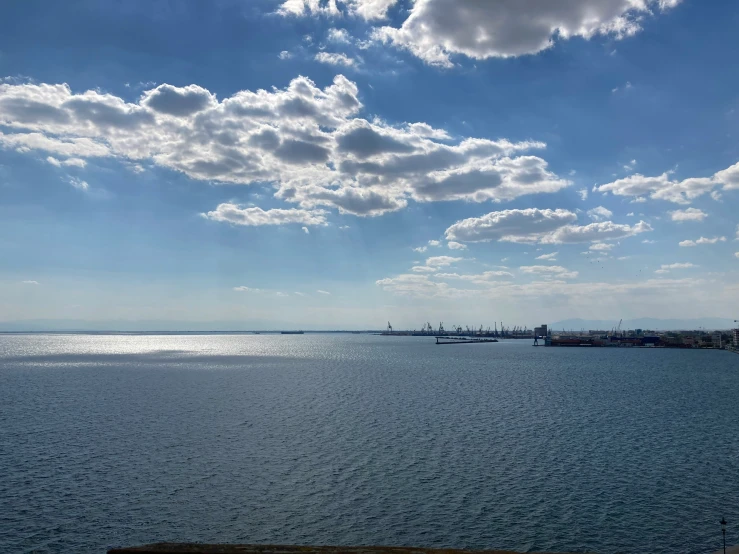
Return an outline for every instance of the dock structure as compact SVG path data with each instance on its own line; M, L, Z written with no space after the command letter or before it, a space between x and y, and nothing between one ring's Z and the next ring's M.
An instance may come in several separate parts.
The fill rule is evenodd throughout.
M449 344L458 344L481 343L489 343L498 342L498 339L479 338L475 338L460 336L461 337L449 336L436 336L436 345Z

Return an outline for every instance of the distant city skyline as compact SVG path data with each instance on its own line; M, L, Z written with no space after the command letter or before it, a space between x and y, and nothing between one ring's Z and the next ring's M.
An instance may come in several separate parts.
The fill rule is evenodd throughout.
M427 0L222 0L206 3L82 1L49 3L32 0L0 8L0 312L0 330L46 323L51 330L77 321L95 330L116 322L132 330L155 321L172 330L238 327L242 329L379 329L389 320L400 328L419 328L425 321L462 325L535 325L563 320L739 318L739 226L739 76L734 72L739 10L735 3L666 0L541 3L536 14L518 3Z

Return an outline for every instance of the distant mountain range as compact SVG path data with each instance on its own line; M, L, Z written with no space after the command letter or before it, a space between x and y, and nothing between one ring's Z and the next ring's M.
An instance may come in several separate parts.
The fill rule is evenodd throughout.
M672 330L729 329L737 326L732 319L722 318L669 319L647 318L639 318L635 319L624 319L620 329ZM582 329L589 330L609 330L619 325L619 319L605 320L569 319L550 323L549 329L560 330L571 330L578 331Z

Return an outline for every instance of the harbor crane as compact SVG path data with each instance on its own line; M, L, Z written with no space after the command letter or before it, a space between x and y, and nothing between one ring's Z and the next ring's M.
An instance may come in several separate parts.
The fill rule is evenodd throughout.
M393 329L389 321L388 322L387 330L389 334L392 334L393 330Z

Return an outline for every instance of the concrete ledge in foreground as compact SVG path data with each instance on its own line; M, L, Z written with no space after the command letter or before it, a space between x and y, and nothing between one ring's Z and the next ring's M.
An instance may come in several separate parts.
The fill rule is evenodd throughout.
M452 549L437 549L406 547L394 547L372 546L360 547L322 546L266 545L187 544L169 543L159 543L143 546L124 548L116 548L109 550L107 554L341 554L345 553L350 554L518 554L512 551L492 550L477 551Z

